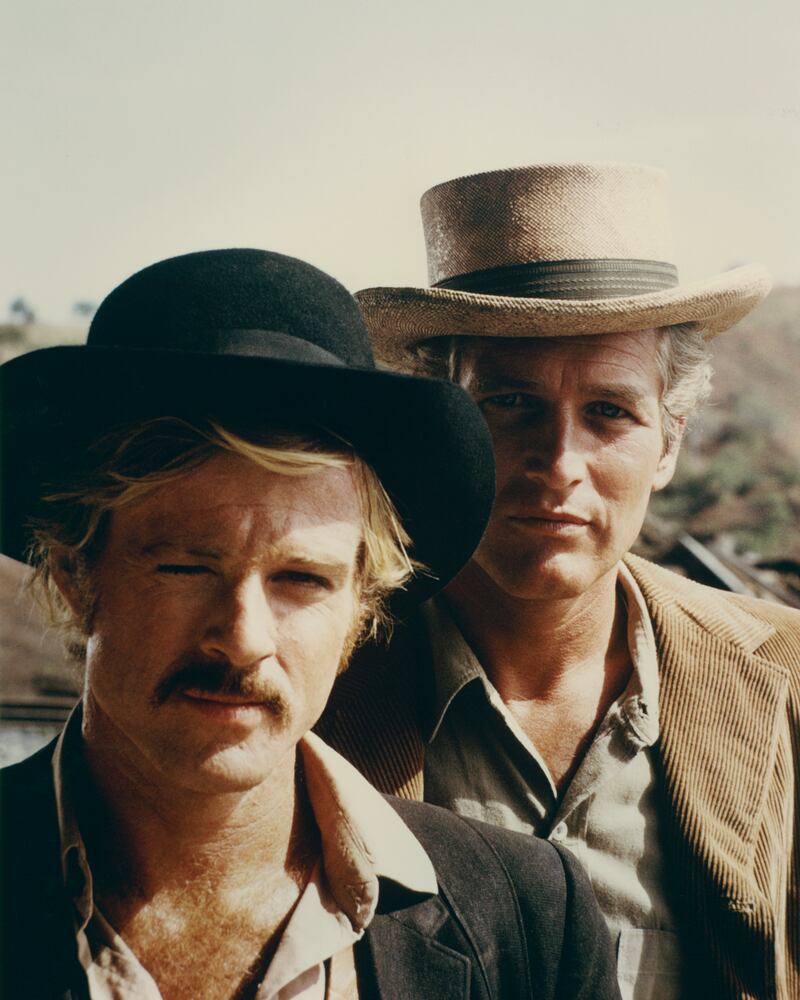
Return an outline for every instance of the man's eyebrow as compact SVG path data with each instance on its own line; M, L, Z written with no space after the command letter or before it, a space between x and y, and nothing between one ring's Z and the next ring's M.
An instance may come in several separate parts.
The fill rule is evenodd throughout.
M504 391L528 391L533 392L541 390L543 385L541 381L533 379L525 379L500 373L475 374L468 382L468 386L471 391L481 393L488 393Z
M643 390L627 384L613 383L602 383L585 387L586 394L597 397L624 401L631 405L638 405L649 395Z
M351 571L351 562L337 557L293 555L288 552L284 558L286 563L290 568L298 570L344 577Z
M335 556L294 553L290 550L281 552L279 547L272 555L294 570L311 572L317 574L326 574L337 579L346 577L352 567L350 562ZM193 545L184 546L180 541L158 541L141 548L141 554L146 557L163 558L172 555L187 556L218 561L224 559L224 552L217 549Z
M521 378L500 373L477 374L468 383L470 391L479 394L488 394L519 391L535 393L543 390L544 384L539 380L531 378ZM624 383L598 383L582 387L583 394L606 399L616 399L631 405L639 405L648 394L643 390Z
M162 555L179 554L209 559L220 559L222 555L220 551L216 549L184 543L179 540L161 540L142 546L141 554L148 557L153 556L157 557Z

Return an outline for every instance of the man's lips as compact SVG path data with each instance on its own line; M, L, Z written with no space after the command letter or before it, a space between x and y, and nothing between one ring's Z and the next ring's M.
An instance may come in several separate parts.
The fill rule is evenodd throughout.
M539 508L516 510L509 516L513 520L546 522L557 524L585 525L589 523L589 519L567 511L551 510L546 510Z
M236 707L256 707L266 704L265 700L239 696L193 688L188 688L181 692L184 697L191 700L207 702Z
M584 532L590 523L588 519L567 511L534 509L527 508L520 510L516 510L507 517L513 527L523 532L552 537L562 537L566 538L578 535Z

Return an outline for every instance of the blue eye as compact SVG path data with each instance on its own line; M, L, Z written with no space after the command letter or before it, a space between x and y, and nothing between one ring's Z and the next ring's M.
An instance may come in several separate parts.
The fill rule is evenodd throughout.
M532 406L535 398L523 393L506 393L488 397L482 401L482 405L489 405L501 409L512 409Z
M598 401L591 404L589 409L597 415L609 419L617 419L629 416L628 412L619 406L608 401Z

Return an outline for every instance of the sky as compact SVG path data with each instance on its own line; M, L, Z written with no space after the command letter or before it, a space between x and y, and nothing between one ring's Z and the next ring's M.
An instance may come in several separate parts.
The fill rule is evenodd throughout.
M644 0L441 2L214 0L6 0L0 13L0 106L4 136L0 190L0 321L12 300L22 295L44 322L73 322L76 301L97 301L134 270L172 254L215 247L256 246L300 256L335 275L350 288L427 283L418 197L431 185L463 174L539 162L631 160L665 167L670 176L676 263L683 279L695 280L749 260L765 263L779 283L800 284L800 5L794 0L674 0L664 5Z

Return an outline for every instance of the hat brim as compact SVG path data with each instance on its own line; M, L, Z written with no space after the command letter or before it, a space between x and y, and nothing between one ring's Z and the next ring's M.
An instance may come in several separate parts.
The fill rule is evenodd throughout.
M439 288L387 287L366 288L355 295L371 334L377 358L389 364L404 366L415 346L433 338L452 335L500 337L571 336L631 331L694 322L711 338L733 326L763 300L771 288L771 278L764 266L753 264L730 270L711 279L662 291L618 298L590 299L525 298L482 294Z
M430 569L431 575L418 574L392 601L392 610L400 616L446 584L465 563L480 540L493 500L494 470L490 435L478 410L460 388L434 379L410 377L392 372L231 355L75 346L38 350L9 361L0 370L3 415L2 446L3 507L0 528L0 548L4 554L23 561L30 539L28 525L59 456L70 455L118 423L162 415L257 419L266 425L319 424L345 438L376 472L395 503L413 543L412 555Z

